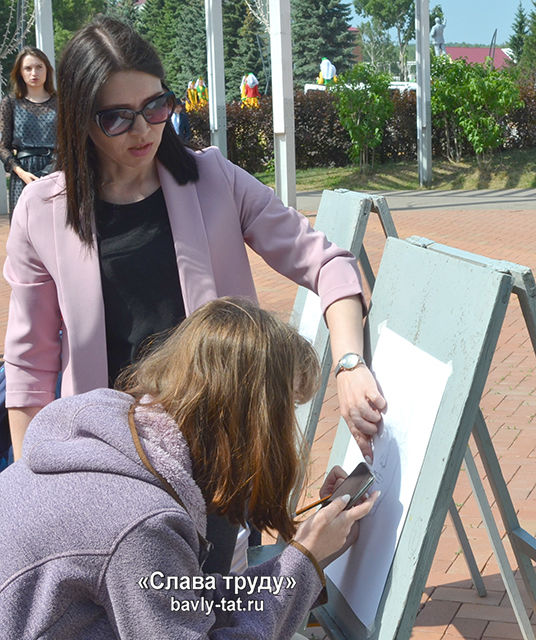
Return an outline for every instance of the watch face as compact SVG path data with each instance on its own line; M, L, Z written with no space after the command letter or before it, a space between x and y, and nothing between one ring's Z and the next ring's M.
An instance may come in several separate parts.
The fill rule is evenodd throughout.
M359 355L351 353L345 355L340 361L341 366L346 369L353 369L359 364L360 360Z

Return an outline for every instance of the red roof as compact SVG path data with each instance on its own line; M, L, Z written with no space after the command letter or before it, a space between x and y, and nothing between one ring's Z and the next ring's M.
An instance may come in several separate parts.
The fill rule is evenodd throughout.
M484 63L489 54L489 47L456 47L446 46L446 50L449 56L453 59L465 58L470 63ZM501 68L507 66L511 59L503 50L497 47L495 50L494 59L494 64L495 68Z

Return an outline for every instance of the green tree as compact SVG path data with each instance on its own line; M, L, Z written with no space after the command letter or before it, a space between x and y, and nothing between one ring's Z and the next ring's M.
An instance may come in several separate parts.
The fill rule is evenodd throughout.
M172 89L177 90L177 78L181 68L181 61L176 54L178 28L180 24L184 2L179 3L174 0L147 0L140 11L138 25L140 32L155 48L159 54L164 66L166 78Z
M445 152L447 159L453 162L459 162L462 158L464 138L463 131L460 126L457 114L463 103L462 93L457 89L466 82L466 65L465 60L450 61L446 56L431 56L431 109L433 117L433 127L442 128L445 145Z
M56 60L60 57L65 44L71 39L72 35L96 14L106 12L107 6L106 0L52 0L53 19L54 29L54 43Z
M394 109L389 90L391 78L390 74L376 72L370 64L362 63L355 66L347 73L340 76L340 82L334 85L332 89L337 99L337 108L342 126L349 132L352 145L349 154L352 161L359 164L361 171L374 162L374 149L381 144L386 123Z
M256 76L259 82L259 89L263 94L266 90L267 80L269 80L270 61L269 44L268 36L263 27L248 9L243 23L238 32L237 48L234 55L226 69L226 77L228 89L227 100L237 100L240 96L240 85L243 75L251 72Z
M519 62L522 57L524 42L528 32L528 17L520 1L519 3L514 22L512 26L513 32L508 43L513 52L515 62Z
M241 38L239 33L244 25L247 13L247 6L244 0L224 0L222 4L223 38L225 70L226 90L226 96L228 100L238 99L240 95L240 85L242 69L236 69L238 54L239 43Z
M107 0L107 14L118 18L128 23L136 29L139 25L139 13L140 9L135 0Z
M381 26L385 29L395 28L397 35L397 40L399 48L399 62L400 78L406 81L408 76L407 65L407 48L409 41L415 37L415 0L354 0L355 9L358 14L376 18Z
M169 76L170 82L177 87L178 95L185 96L189 81L202 77L207 84L207 67L206 34L204 0L184 0L180 5L180 10L175 29L174 47L170 55L167 59L170 67L172 63L177 69L175 77Z
M33 27L33 2L26 3L26 15L22 32L18 29L17 20L17 0L0 0L0 97L5 93L10 92L9 81L9 75L19 50L19 46L21 43L21 36L24 44L29 45L35 45L35 31Z
M524 39L522 52L517 66L520 79L533 87L536 82L536 0L533 0L533 9L530 14L527 33Z
M479 162L484 159L505 141L505 117L513 110L522 106L519 89L511 75L507 71L495 69L490 60L484 64L470 64L464 58L452 61L445 56L438 56L432 60L431 66L432 86L432 111L435 121L442 121L446 127L450 127L450 134L454 133L467 141L473 149ZM460 140L457 147L461 148Z
M319 67L322 57L327 57L336 66L338 74L351 66L352 59L352 50L355 44L353 34L348 30L350 17L350 7L339 0L291 0L294 73L294 85L301 87L308 82L314 82L319 72Z
M381 71L391 73L393 62L396 69L397 59L397 51L387 31L383 29L377 18L373 18L360 24L358 33L357 42L361 49L363 61L369 63L375 71Z
M147 0L141 7L139 17L139 32L157 48L159 43L159 34L164 3L164 0Z
M432 28L435 23L435 18L438 16L443 23L445 18L444 13L440 5L436 5L430 10L429 23L430 29Z

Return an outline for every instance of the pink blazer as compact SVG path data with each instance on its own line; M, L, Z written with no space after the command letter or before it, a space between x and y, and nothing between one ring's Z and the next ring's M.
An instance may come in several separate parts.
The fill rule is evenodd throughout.
M89 251L66 224L66 199L61 193L64 186L64 175L58 172L27 185L18 201L8 240L4 276L12 288L5 348L7 395L7 407L43 406L53 400L57 374L62 369L62 397L108 386L104 309L97 247ZM163 166L157 166L168 211L177 259L179 277L187 315L212 298L230 295L239 295L257 299L244 241L280 273L318 293L324 310L335 300L362 292L355 257L329 242L323 234L312 229L305 218L293 209L286 208L270 189L224 158L216 147L196 153L200 177L198 182L180 186Z

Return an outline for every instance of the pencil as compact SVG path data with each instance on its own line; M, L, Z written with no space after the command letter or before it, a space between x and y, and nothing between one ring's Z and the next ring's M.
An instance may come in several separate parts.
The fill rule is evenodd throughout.
M333 494L329 494L329 495L314 502L296 511L295 515L298 516L315 507L330 499L332 495Z

